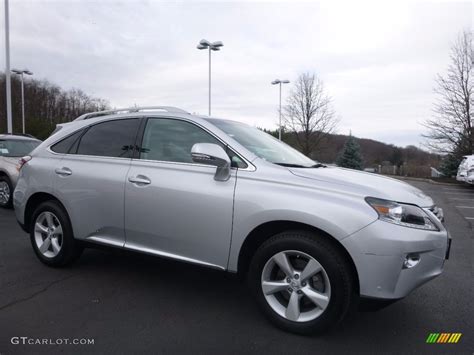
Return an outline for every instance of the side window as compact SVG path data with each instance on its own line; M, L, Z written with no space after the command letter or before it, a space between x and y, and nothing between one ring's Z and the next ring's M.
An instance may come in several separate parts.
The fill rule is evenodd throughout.
M218 140L200 128L190 123L183 121L170 119L150 118L147 122L144 132L140 155L140 159L176 162L189 163L193 163L191 155L191 149L194 144L199 143L213 143L223 146Z
M83 131L84 130L80 130L65 138L59 142L51 146L51 150L57 153L65 154L70 153L70 152L75 153L75 149L71 149L71 148L78 140Z
M130 158L132 155L139 123L139 119L123 119L121 120L108 121L91 126L80 139L77 148L77 154L97 156Z

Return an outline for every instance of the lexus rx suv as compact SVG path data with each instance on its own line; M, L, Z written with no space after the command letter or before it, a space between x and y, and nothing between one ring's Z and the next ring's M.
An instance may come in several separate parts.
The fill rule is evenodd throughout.
M19 159L28 154L42 142L33 137L28 135L14 134L0 134L0 207L9 208L12 206L12 199L13 193L18 177Z
M50 267L71 264L80 255L85 245L95 243L183 261L238 274L244 278L264 314L276 325L288 331L305 334L323 331L340 321L361 297L389 301L405 297L412 290L440 274L449 253L450 237L442 222L442 210L434 205L433 200L418 189L400 181L363 172L326 166L314 161L262 131L239 122L193 115L172 107L117 110L87 114L59 127L56 132L22 160L19 180L14 195L14 206L18 222L30 236L33 249L39 259Z

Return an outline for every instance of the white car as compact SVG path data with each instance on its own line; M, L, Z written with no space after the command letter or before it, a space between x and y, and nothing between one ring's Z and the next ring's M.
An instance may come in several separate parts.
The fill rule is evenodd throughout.
M470 155L468 156L464 156L458 168L457 177L455 178L459 181L468 183L474 185L474 155Z

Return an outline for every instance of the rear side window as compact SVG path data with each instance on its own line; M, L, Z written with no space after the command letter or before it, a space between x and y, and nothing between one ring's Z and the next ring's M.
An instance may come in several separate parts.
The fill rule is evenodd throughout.
M83 132L83 130L80 130L65 138L51 147L51 150L54 152L63 154L74 153L77 148L77 146L75 150L73 147L78 140L80 136Z
M140 119L123 119L100 123L90 127L79 140L77 150L77 154L84 155L130 158L132 155L139 123Z

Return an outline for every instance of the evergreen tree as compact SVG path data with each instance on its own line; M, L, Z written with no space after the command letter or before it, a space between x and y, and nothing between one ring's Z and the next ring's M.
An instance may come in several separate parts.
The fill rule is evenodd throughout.
M341 167L353 169L362 170L363 165L362 161L362 157L359 145L355 139L351 134L345 144L342 152L337 160L337 165Z
M457 175L457 172L461 159L456 157L454 154L449 154L445 156L441 162L439 170L444 176L448 177L452 177Z

